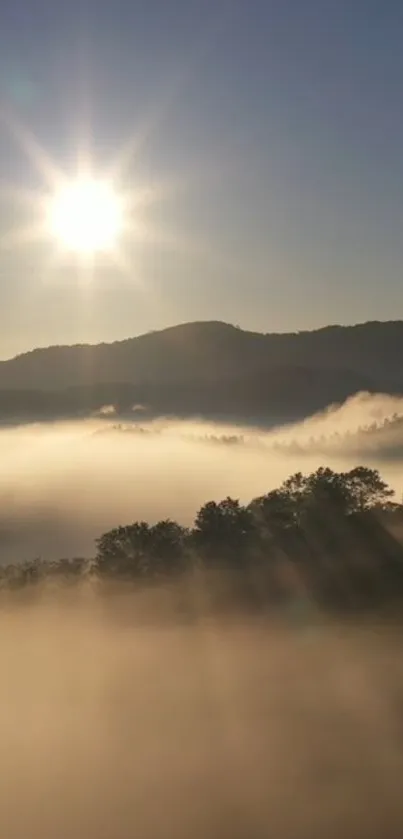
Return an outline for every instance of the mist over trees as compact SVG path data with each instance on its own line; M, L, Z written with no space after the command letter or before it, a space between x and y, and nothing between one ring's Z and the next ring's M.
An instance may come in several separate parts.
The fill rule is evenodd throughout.
M238 582L237 596L250 601L253 606L265 606L297 597L325 606L354 608L377 605L400 597L403 592L403 544L391 534L390 522L403 522L403 506L394 500L394 492L382 479L377 470L359 466L347 472L337 472L323 466L307 476L297 471L280 486L244 505L234 498L206 502L197 512L192 528L186 528L169 519L152 524L138 521L111 529L96 539L96 552L93 559L63 559L48 563L37 559L2 567L0 571L2 588L17 589L45 581L76 583L88 577L92 580L168 584L198 573L223 575Z

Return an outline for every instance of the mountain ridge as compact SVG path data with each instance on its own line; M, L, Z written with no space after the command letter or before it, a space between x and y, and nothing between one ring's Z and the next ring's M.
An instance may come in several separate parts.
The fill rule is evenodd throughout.
M218 327L245 334L267 338L279 338L284 339L305 336L314 336L337 331L351 332L370 328L397 327L403 332L403 319L382 321L376 320L358 322L354 324L328 324L314 329L280 332L263 332L256 330L249 330L225 321L215 320L188 321L175 324L159 329L154 329L132 336L111 341L87 342L76 342L72 344L53 344L39 346L0 360L0 365L17 359L26 357L34 353L39 353L55 349L76 349L100 347L108 347L125 344L135 341L149 338L155 335L163 335L194 327Z
M220 321L194 321L110 343L63 345L39 348L0 362L0 419L16 411L29 415L37 402L40 415L80 415L96 410L106 403L117 404L118 411L130 411L130 404L148 403L152 415L205 416L282 418L301 418L361 391L393 393L403 393L403 321L375 321L348 326L329 325L316 330L287 333L255 333Z

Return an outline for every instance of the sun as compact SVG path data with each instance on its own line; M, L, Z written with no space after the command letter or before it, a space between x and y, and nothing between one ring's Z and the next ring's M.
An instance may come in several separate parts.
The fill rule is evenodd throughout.
M92 285L99 275L96 269L108 265L128 282L133 283L133 266L136 266L135 281L138 285L142 282L136 257L142 248L156 246L175 250L182 249L193 251L193 243L160 227L153 214L153 207L175 194L182 181L169 178L145 180L140 170L134 168L134 158L143 142L143 131L135 132L126 139L117 153L99 169L97 160L91 149L86 122L83 136L77 138L76 161L68 171L55 160L41 144L33 132L14 115L0 108L0 126L4 125L41 180L35 188L0 184L0 200L5 195L21 206L25 223L14 225L4 233L0 229L0 249L18 249L35 244L41 247L41 274L47 280L58 276L58 268L77 267L77 278L86 285Z
M62 247L78 254L93 254L112 250L116 245L123 228L124 218L123 203L111 184L89 177L80 177L64 185L58 189L48 202L46 224L50 233Z

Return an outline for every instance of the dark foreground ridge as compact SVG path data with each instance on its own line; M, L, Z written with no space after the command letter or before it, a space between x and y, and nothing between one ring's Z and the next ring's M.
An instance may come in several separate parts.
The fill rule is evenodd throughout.
M76 583L86 580L165 586L175 585L181 593L181 607L189 612L190 600L186 601L186 586L199 575L213 582L209 605L219 609L232 605L258 609L284 604L303 609L311 604L330 609L357 610L400 604L403 593L403 544L399 537L403 522L403 506L393 500L394 493L374 470L359 466L348 472L337 473L325 467L307 476L297 472L279 487L243 506L238 500L230 498L206 503L197 514L192 528L188 529L169 519L152 525L143 521L117 527L103 534L96 542L97 552L93 560L75 559L47 563L37 560L1 568L3 590L18 590L35 587L41 582Z
M283 334L263 334L245 331L221 322L188 323L111 344L58 346L35 350L0 363L0 418L3 422L19 420L24 421L86 416L112 404L120 416L132 415L134 406L141 406L144 416L202 417L266 423L299 419L363 391L395 394L403 392L403 369L400 362L403 352L403 321L367 323L349 327L331 326L314 331Z

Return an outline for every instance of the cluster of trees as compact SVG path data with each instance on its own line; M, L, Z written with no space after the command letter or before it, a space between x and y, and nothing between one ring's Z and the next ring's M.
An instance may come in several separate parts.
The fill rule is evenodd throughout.
M328 468L321 468L308 475L295 473L279 487L243 505L238 500L229 497L219 502L209 501L200 508L190 529L168 519L151 525L143 521L117 527L103 534L96 541L96 555L93 560L64 560L53 563L32 562L3 569L3 581L14 585L39 580L48 575L74 579L91 573L103 579L148 581L173 579L195 568L235 574L244 581L246 590L252 578L259 581L260 595L263 587L268 599L287 595L291 579L299 589L320 602L343 606L375 603L385 596L389 597L403 593L403 544L391 535L388 519L403 520L403 506L394 501L394 493L382 479L377 470L359 466L347 472L336 472Z
M403 417L396 412L389 417L367 424L361 425L354 429L348 429L344 431L334 430L329 434L311 435L306 439L297 438L289 440L275 440L271 445L274 451L291 455L298 455L310 450L322 452L348 444L350 449L358 450L364 444L372 446L377 445L387 446L390 433L396 441L396 431L400 434L403 429ZM399 435L395 446L402 448Z

